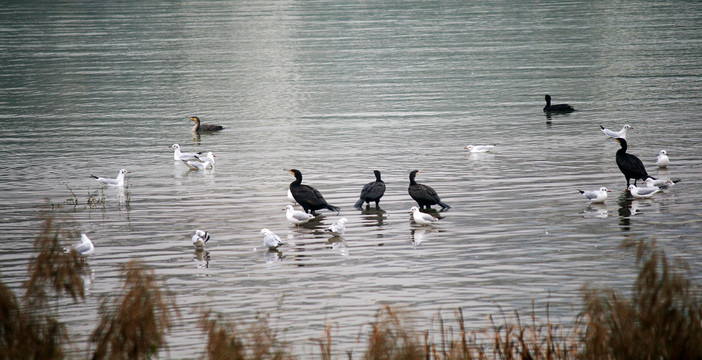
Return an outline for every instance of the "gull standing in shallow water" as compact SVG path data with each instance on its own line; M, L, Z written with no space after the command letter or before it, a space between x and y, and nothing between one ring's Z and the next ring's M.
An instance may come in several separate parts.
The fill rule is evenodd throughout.
M670 163L670 161L666 150L660 150L660 151L657 157L656 164L659 168L666 168Z
M626 191L630 192L634 198L650 198L655 194L661 191L659 187L638 187L633 184L628 187Z
M185 152L181 152L179 144L174 144L168 147L175 149L174 150L174 160L178 160L183 161L192 160L201 162L202 160L198 157L199 153Z
M204 160L205 161L187 160L181 160L186 165L192 170L199 170L214 169L215 161L215 155L210 150Z
M263 244L269 249L275 249L282 245L283 245L283 243L279 236L274 233L270 230L266 228L264 228L260 230L264 237L263 240Z
M497 145L468 145L463 148L465 149L472 153L480 153L489 152Z
M629 129L633 129L634 128L627 124L623 126L623 127L620 131L616 131L616 132L609 129L605 128L601 125L600 126L602 132L607 136L611 138L619 138L626 139L627 130Z
M315 216L305 212L294 209L292 205L287 205L285 209L286 215L287 220L293 224L298 225L306 223L310 221Z
M88 257L93 254L95 249L94 245L87 235L83 233L81 236L81 242L73 245L64 249L65 252L74 251L82 258ZM84 259L81 260L84 261Z
M96 176L91 174L90 176L95 179L99 182L104 185L111 186L116 186L120 187L124 185L124 180L125 174L130 173L129 171L125 169L121 169L118 174L117 178L114 179L110 178L105 178Z
M344 234L346 227L345 229L345 225L347 222L347 218L343 217L338 220L326 229L324 231L329 232L336 236L340 236Z
M210 234L206 231L200 230L196 230L194 235L192 237L192 242L194 246L198 249L203 249L206 242L210 239Z
M413 217L413 219L417 224L424 225L428 225L437 222L439 219L431 215L426 213L420 212L419 208L415 206L414 206L409 210Z
M578 190L586 199L590 200L591 203L604 203L608 196L607 192L612 192L605 187L602 187L598 190L592 190L588 191Z

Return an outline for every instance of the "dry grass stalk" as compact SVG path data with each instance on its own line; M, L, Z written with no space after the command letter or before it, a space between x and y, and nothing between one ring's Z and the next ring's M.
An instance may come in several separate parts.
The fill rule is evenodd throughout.
M587 329L584 339L586 348L583 354L584 359L702 359L702 302L700 298L700 289L692 285L688 278L684 276L684 268L681 263L676 268L670 265L663 251L655 249L655 243L649 246L640 241L636 246L638 274L630 300L609 289L601 290L588 288L584 290L585 309L581 316L586 321Z
M368 347L363 357L365 360L398 360L402 359L411 360L424 360L430 358L430 354L427 350L426 336L424 344L422 342L413 330L412 326L401 314L394 310L389 305L384 305L382 309L377 313L375 322L371 324L371 328L368 340Z
M135 259L122 266L124 277L124 283L121 295L116 298L103 300L100 309L100 320L98 326L91 335L90 341L95 344L93 359L134 359L147 358L157 353L160 348L166 345L165 335L172 325L173 313L178 315L174 299L165 286L156 277L154 271Z
M249 325L248 329L242 332L233 324L226 321L219 315L214 316L212 311L206 311L201 316L199 325L207 335L206 356L209 360L283 360L294 359L287 349L285 344L280 342L277 338L277 334L270 326L268 317L257 316L255 321Z

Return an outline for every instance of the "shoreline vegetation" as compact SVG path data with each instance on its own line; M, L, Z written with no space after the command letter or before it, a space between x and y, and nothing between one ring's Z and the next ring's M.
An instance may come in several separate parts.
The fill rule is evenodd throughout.
M462 309L457 308L454 321L445 321L440 316L438 328L432 331L415 329L405 312L391 306L382 306L366 331L360 335L364 339L362 348L344 354L335 349L331 322L320 337L312 340L313 354L293 354L288 343L278 338L278 331L270 325L269 317L258 315L254 322L240 324L211 310L201 311L198 326L206 346L201 357L207 359L272 360L318 358L325 360L342 359L417 359L432 360L477 359L481 360L506 359L702 359L702 295L699 285L692 283L687 275L690 271L682 261L670 262L665 253L653 243L639 242L622 244L635 255L638 274L630 294L624 294L613 289L583 286L583 307L575 318L575 323L566 327L550 321L547 308L545 321L536 320L535 309L524 323L517 312L508 317L502 313L503 322L497 322L490 316L485 330L471 332L464 322ZM58 320L58 298L70 296L75 306L85 300L85 291L80 274L86 265L75 252L64 252L63 247L81 236L47 211L34 244L35 252L28 266L28 279L23 285L23 294L20 298L0 280L0 359L62 359L75 357L66 353L70 350L69 329ZM152 269L142 262L134 260L122 265L122 282L118 295L102 299L97 326L90 336L86 359L146 359L156 357L167 348L166 335L179 318L175 297Z

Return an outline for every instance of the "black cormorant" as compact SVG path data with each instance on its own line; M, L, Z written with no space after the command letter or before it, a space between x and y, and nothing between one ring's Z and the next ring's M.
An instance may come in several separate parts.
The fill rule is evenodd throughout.
M647 172L641 160L637 157L631 154L626 153L627 149L627 143L625 139L621 138L614 139L620 144L621 148L616 153L616 162L620 170L624 175L627 181L627 188L630 184L630 179L634 178L634 185L636 185L636 181L640 178L643 182L646 178L651 177Z
M416 175L419 171L417 170L412 170L409 175L410 184L408 188L408 192L411 197L415 200L420 208L425 208L429 209L433 205L437 204L442 207L442 210L450 208L450 206L442 202L439 196L434 189L426 185L416 183L415 179Z
M195 125L192 130L194 132L205 132L218 131L224 129L221 125L207 124L201 124L200 120L197 116L193 116L189 119L194 122L195 122Z
M357 208L361 208L364 202L368 205L372 201L374 201L376 205L376 208L378 208L380 200L384 194L386 189L386 185L381 178L381 174L379 170L374 170L376 180L365 185L362 189L359 200L353 205Z
M551 96L549 95L545 95L546 106L543 109L544 112L551 113L568 113L576 111L573 107L567 104L551 104Z
M310 186L301 184L302 180L302 175L300 171L296 169L290 169L289 172L295 176L296 180L290 183L289 189L293 197L298 204L302 206L305 212L314 214L316 210L325 208L329 210L339 212L340 210L338 207L328 204L319 191Z

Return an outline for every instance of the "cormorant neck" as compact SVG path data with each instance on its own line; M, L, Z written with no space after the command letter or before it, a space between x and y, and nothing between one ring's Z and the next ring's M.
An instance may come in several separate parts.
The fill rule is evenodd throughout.
M415 180L415 175L417 175L413 173L411 174L410 175L409 179L410 181L410 185L415 185L417 184Z

